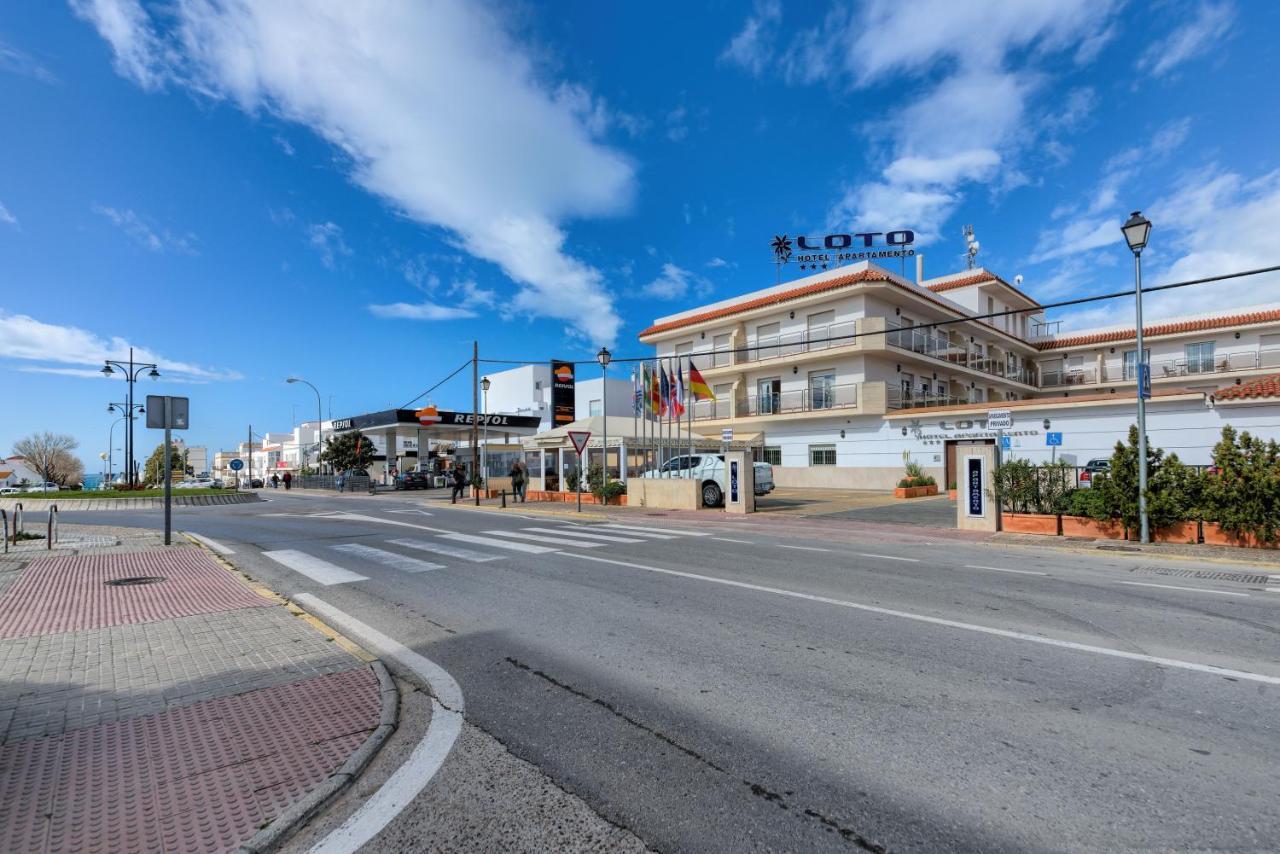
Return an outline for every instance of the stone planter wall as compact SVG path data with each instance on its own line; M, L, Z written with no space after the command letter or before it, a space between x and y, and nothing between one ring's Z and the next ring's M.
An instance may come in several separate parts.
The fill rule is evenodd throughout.
M897 498L914 498L934 495L938 494L938 489L936 485L928 485L924 486L904 487L895 487L893 495Z
M1007 532L1058 536L1060 528L1059 517L1052 514L1026 514L1002 512L1001 517L1002 529Z

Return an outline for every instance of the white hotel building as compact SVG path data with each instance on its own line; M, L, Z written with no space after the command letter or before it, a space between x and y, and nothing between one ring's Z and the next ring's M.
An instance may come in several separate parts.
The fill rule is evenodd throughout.
M717 437L726 426L773 465L779 486L890 488L902 475L905 454L921 464L945 486L954 479L954 447L968 442L994 443L996 434L985 427L986 412L996 407L1013 410L1012 455L1039 461L1054 456L1081 464L1093 457L1106 456L1136 418L1136 330L1130 325L1055 334L1036 301L985 268L914 282L866 261L657 319L639 338L655 347L658 357L691 356L718 399L694 406L694 430ZM1148 323L1144 341L1153 378L1147 430L1152 442L1192 464L1205 464L1224 423L1273 439L1280 434L1280 303ZM1047 445L1050 432L1063 434L1060 448ZM1132 304L1117 301L1117 317L1132 312ZM974 317L1012 310L1021 312L987 320Z

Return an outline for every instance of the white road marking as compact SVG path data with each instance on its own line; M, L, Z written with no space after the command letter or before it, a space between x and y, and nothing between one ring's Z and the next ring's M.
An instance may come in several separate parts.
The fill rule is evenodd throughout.
M610 529L624 530L638 532L646 532L644 531L672 536L693 536L697 537L706 536L711 536L710 533L699 531L689 531L683 530L658 528L625 524L606 524L598 527Z
M556 537L516 531L489 530L482 532L488 535L521 539L564 546L570 546L582 548L598 548L603 547L605 543L573 541L562 537Z
M646 542L641 538L633 538L618 536L599 534L582 531L576 528L558 528L528 527L521 530L550 534L619 543L633 543Z
M462 729L464 721L464 700L460 687L449 674L435 663L375 629L310 594L303 593L291 597L308 610L378 654L393 659L425 681L432 695L432 713L426 734L399 768L340 826L311 849L312 854L345 854L356 851L371 840L414 799L431 780L443 764Z
M466 549L435 541L405 538L388 540L393 544L428 552L449 556L477 563L487 562L502 559L505 555L492 555Z
M1001 572L1040 576L1045 576L1048 574L1043 572L1023 570L990 566L978 565L966 565L965 568L969 568Z
M290 550L263 551L263 555L325 586L367 580L366 576L359 575L334 564L300 551Z
M872 558L892 560L907 562L920 562L920 559L906 557L867 553L858 553L860 556Z
M777 547L787 549L821 552L829 552L829 549L814 547L810 547L782 544L775 544Z
M1275 685L1280 685L1280 676L1271 676L1176 659L1172 659L1019 632L907 612L795 591L675 570L654 567L592 555L565 552L561 554L584 560L610 564L656 573L815 602L945 627L1045 645L1075 651L1086 652L1180 669Z
M735 539L722 537L711 537L712 540L741 544L755 545L756 543L749 541Z
M540 546L529 544L509 542L491 538L458 533L446 533L441 538L456 541L488 546L510 550L536 554L543 554L557 551L556 549L545 546Z
M601 529L620 533L625 531L628 536L632 536L648 540L669 540L679 538L674 534L661 534L651 531L641 531L625 526L592 525L592 529Z
M428 516L433 516L433 513L419 509L388 509L386 512L402 514L414 514Z
M1192 592L1222 595L1248 597L1249 594L1240 592L1215 590L1211 589L1179 586L1127 581L1122 581L1118 583L1133 586L1139 586Z
M234 550L217 541L205 536L191 532L185 532L190 537L194 539L218 553L226 555L235 554Z
M351 543L330 546L335 550L378 562L407 573L418 573L445 568L442 564L430 562L361 544Z
M367 515L341 512L333 514L325 514L323 518L341 521L363 521L411 528L439 533L447 533L448 529L439 528L394 520L389 520Z

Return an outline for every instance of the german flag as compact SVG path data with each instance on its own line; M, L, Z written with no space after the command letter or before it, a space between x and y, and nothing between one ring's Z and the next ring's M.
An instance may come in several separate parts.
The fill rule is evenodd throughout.
M694 365L691 359L689 361L689 376L688 389L695 400L716 400L715 396L711 389L707 384L701 374Z

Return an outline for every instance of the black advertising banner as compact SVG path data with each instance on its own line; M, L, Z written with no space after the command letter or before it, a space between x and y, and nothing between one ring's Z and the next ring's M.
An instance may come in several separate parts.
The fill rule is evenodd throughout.
M553 418L552 423L554 427L570 424L575 420L576 404L576 395L574 365L570 362L551 360L552 384L552 397L551 402Z

